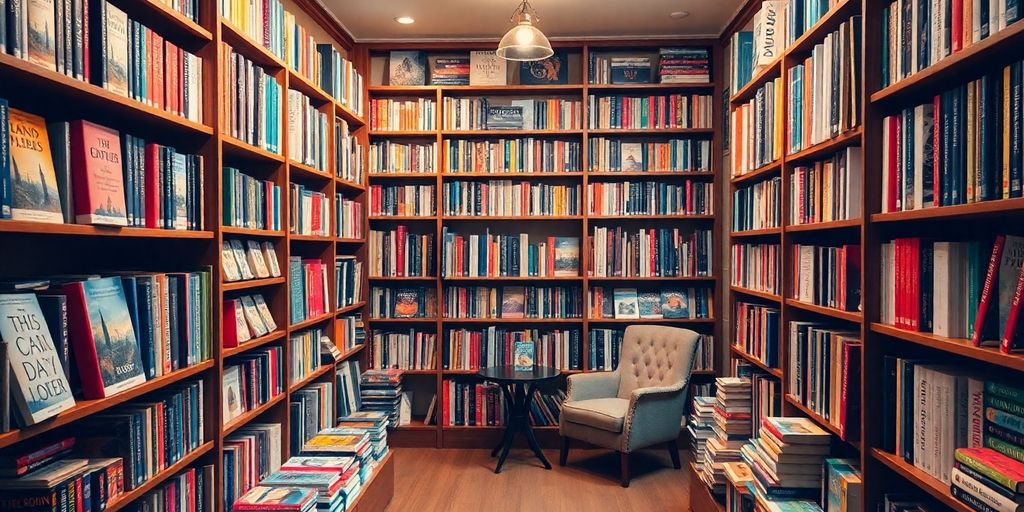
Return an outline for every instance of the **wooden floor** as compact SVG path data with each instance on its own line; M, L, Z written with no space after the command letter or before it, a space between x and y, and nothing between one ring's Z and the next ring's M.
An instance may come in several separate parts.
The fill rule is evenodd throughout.
M565 468L557 466L557 450L544 451L554 467L548 472L527 449L513 449L500 474L493 474L495 462L489 455L489 450L404 448L393 448L395 455L395 494L387 512L521 512L592 512L609 511L664 512L687 511L689 502L688 471L673 469L666 450L643 451L631 457L633 477L629 488L621 488L618 479L619 460L617 454L602 450L575 450L570 454L569 463ZM688 453L683 451L684 462Z

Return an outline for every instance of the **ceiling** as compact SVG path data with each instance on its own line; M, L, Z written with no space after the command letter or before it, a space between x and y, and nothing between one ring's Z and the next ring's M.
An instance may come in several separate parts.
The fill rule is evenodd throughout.
M742 0L531 0L531 4L537 9L540 20L538 27L550 38L594 38L708 36L717 37L739 8ZM357 41L367 42L431 40L444 41L481 39L496 40L511 26L510 17L519 0L320 0L342 23ZM416 20L413 25L401 25L393 20L399 16L411 16ZM690 15L682 19L673 19L668 15L675 11L688 11Z

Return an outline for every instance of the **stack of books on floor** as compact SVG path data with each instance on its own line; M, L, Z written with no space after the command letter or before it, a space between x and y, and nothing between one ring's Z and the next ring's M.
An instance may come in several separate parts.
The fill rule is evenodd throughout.
M807 418L767 417L762 420L760 434L742 447L742 459L751 469L755 479L747 485L759 506L767 510L774 510L772 503L778 500L806 500L808 505L814 505L813 509L806 506L801 510L819 510L813 500L821 496L823 463L830 452L831 434L823 430Z
M1021 508L1020 503L1024 503L1024 465L1020 461L1002 454L991 448L960 448L955 451L955 460L951 473L951 494L974 510L983 511L1015 511Z
M703 471L701 477L714 493L721 494L725 491L724 463L741 461L740 449L749 439L752 431L751 414L752 403L751 384L750 379L730 377L716 379L717 394L714 409L714 437L707 440Z
M381 411L388 414L391 428L398 427L402 392L401 371L394 369L387 370L368 370L362 374L360 381L361 402L364 410L375 411Z
M716 435L714 429L715 408L716 400L714 396L693 396L690 415L686 427L691 439L691 449L694 463L699 471L703 472L704 466L707 442Z
M389 421L389 414L381 411L365 410L367 411L358 411L338 418L338 428L354 432L362 431L369 435L373 457L369 464L371 468L376 467L384 458L388 452L387 435L387 428Z

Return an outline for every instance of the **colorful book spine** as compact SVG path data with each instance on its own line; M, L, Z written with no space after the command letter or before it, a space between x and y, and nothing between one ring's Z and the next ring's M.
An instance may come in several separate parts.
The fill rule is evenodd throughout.
M711 231L699 229L689 233L676 228L645 229L631 232L620 226L615 228L595 227L588 241L591 249L591 268L587 271L590 277L694 277L711 275L711 264L713 260Z
M449 216L576 216L581 214L581 185L561 185L526 181L500 180L474 181L458 180L445 182L442 189L443 215Z
M738 187L733 191L732 209L732 231L741 231L771 229L780 227L782 182L781 177L773 177L746 187Z
M280 187L271 180L259 180L243 173L238 169L224 166L222 185L223 225L251 229L281 231L281 196Z
M383 141L374 141L369 148L369 173L374 174L424 174L437 172L439 165L437 143L404 143L387 140Z
M666 142L651 141L633 142L594 136L590 138L588 143L590 170L594 172L711 172L711 141L699 139L671 139Z
M732 270L730 280L732 286L737 286L754 291L775 294L779 294L781 289L781 276L779 271L781 263L781 247L777 244L753 243L746 244L734 244L731 249L731 257L730 266Z
M437 276L434 257L435 237L433 233L422 234L410 232L406 225L398 225L394 230L371 230L369 238L369 271L371 277L428 277Z
M420 98L413 100L405 100L386 98L375 98L370 100L370 108L369 119L371 130L378 131L429 131L436 130L438 113L436 101L431 99Z
M596 216L653 215L670 215L674 216L695 215L713 215L713 184L705 181L686 180L678 183L668 183L659 181L593 182L587 184L588 214Z
M447 139L443 140L443 153L446 164L445 172L452 174L481 173L505 174L579 172L583 169L582 144L578 142L528 138L487 140Z
M437 335L410 329L406 331L390 331L375 329L371 332L367 346L369 369L382 369L397 368L403 370L432 370L436 368L437 358Z
M557 368L561 370L582 370L582 343L581 332L576 329L557 329L547 330L529 329L521 330L500 328L493 326L485 329L449 329L446 333L446 343L442 347L442 367L446 370L478 370L485 367L513 365L516 343L531 343L534 347L534 365Z
M665 129L710 129L712 122L712 96L696 94L689 95L681 94L640 96L608 95L592 95L588 96L588 128L599 130L613 129L626 130Z
M432 184L428 185L375 185L370 185L369 195L370 199L370 206L369 213L370 217L391 216L415 216L430 217L436 215L436 186Z

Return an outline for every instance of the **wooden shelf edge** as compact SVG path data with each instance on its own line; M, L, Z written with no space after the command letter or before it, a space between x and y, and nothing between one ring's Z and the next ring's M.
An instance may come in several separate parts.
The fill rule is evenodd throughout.
M137 487L119 496L113 503L109 503L105 510L109 512L116 512L123 509L139 498L153 490L169 478L182 471L213 449L214 441L208 441L189 453L184 455L176 462L160 471Z
M788 47L784 52L788 56L805 52L810 50L847 18L860 11L860 0L839 0L841 1L822 16L805 32Z
M283 69L287 68L286 64L280 59L266 48L251 38L239 28L235 27L231 21L223 17L219 17L218 21L221 29L223 42L229 45L236 51L243 54L249 59L262 66Z
M856 323L860 323L863 319L862 313L858 312L841 310L834 308L807 303L793 298L786 298L785 304L791 307L829 317Z
M326 313L295 323L289 325L289 331L301 330L334 318L335 312L333 311L328 311Z
M180 30L187 33L197 39L208 42L213 40L213 36L211 32L194 21L160 1L156 0L145 0L137 3L151 11L165 18L167 22L172 24Z
M336 315L340 315L355 312L367 305L367 301L358 301L358 302L336 309L334 313Z
M862 219L856 218L844 220L799 224L785 226L784 231L788 233L791 232L797 233L836 230L860 227L862 223Z
M731 105L743 103L751 98L759 88L769 81L781 75L782 69L783 54L779 54L776 58L751 77L749 81L732 95L729 100Z
M342 353L337 362L345 361L360 353L366 347L365 343L359 344L352 348Z
M286 158L284 156L253 145L227 134L222 133L220 137L223 146L230 148L230 152L242 155L248 158L281 164L285 162Z
M369 482L365 483L355 501L350 505L346 505L346 512L362 512L361 505L374 507L373 512L384 509L390 501L394 493L394 463L393 454L389 446L389 451L375 468ZM382 485L390 485L390 489L382 490L378 487ZM370 499L377 499L379 503L372 503L365 505Z
M263 336L257 337L241 343L236 347L222 348L222 358L228 358L271 343L284 338L287 332L283 329L280 328Z
M769 366L758 358L748 353L741 348L733 344L730 344L730 350L733 354L750 363L756 366L762 370L777 378L782 379L783 375L781 369Z
M776 227L774 228L768 228L748 230L736 231L729 232L729 238L744 238L766 236L777 235L781 234L782 230L781 228Z
M951 220L986 217L1009 213L1018 213L1024 210L1024 198L1014 198L980 202L961 205L927 208L907 211L871 214L872 223L886 223L937 220Z
M738 185L747 183L776 172L781 169L782 159L780 158L744 174L730 177L730 183L734 185Z
M86 236L167 239L213 239L215 234L211 231L197 230L178 230L94 225L82 224L60 224L13 220L0 220L0 233L53 235L64 236Z
M766 300L782 303L782 298L780 295L767 292L763 292L735 285L730 285L729 287L730 291L741 294Z
M289 385L288 393L291 394L309 385L321 377L329 373L335 369L335 363L331 363L322 365L315 370L298 381Z
M834 435L836 439L846 444L855 448L860 451L863 445L858 441L849 441L842 439L841 429L828 421L822 416L805 405L795 396L790 393L786 393L784 397L786 402L797 409L803 414L821 427Z
M907 463L901 458L874 447L871 452L873 458L921 489L956 512L973 512L973 509L953 497L950 491L950 486L933 477L925 472Z
M286 236L286 232L282 230L277 231L230 226L220 226L220 232L229 235L248 236L270 238L280 238Z
M785 156L785 160L787 164L816 160L844 149L851 146L856 146L862 142L862 128L858 127L839 134L835 137L810 146L795 153Z
M587 322L602 324L664 324L711 324L716 321L712 318L675 318L625 319L603 318L590 318Z
M872 332L892 337L908 342L964 357L977 361L1007 368L1017 371L1024 371L1024 354L1017 353L1007 354L1000 351L999 347L991 346L975 347L969 339L957 339L938 336L931 333L925 333L910 331L873 321L870 326Z
M286 282L286 278L282 276L278 277L267 278L246 280L230 282L225 282L221 284L222 291L234 291L269 286L284 284Z
M221 431L222 438L226 438L232 433L241 428L279 403L285 400L289 396L286 391L282 391L281 393L273 397L265 403L260 405L253 409L245 412L230 422L222 426Z

